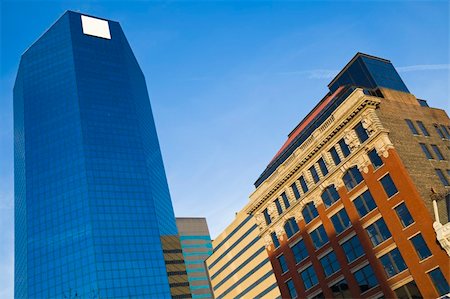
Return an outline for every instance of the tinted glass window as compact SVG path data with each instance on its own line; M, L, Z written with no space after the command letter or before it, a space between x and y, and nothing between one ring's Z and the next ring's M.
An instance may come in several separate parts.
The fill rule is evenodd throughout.
M281 195L282 199L286 209L290 207L289 199L288 198L285 192L284 191Z
M313 202L311 202L306 204L302 211L302 214L305 221L307 223L311 222L312 220L318 216L318 212Z
M299 228L297 223L295 219L296 218L291 218L285 223L284 227L286 234L288 238L292 237L295 233L299 231Z
M326 165L322 157L318 160L318 164L323 176L327 175L328 174L328 170Z
M375 222L371 225L366 228L366 230L372 243L374 247L378 245L391 237L391 234L384 221L383 218L381 218Z
M422 132L424 136L430 136L426 128L423 123L424 122L418 121L417 122L418 126Z
M335 253L333 252L331 252L320 259L320 262L324 270L325 275L328 276L336 272L340 269L340 266Z
M280 203L278 199L277 199L274 201L279 215L281 215L283 211Z
M381 185L382 183L383 188L388 196L389 197L390 197L397 193L398 191L392 179L389 174L386 174L381 180L380 178Z
M431 252L428 247L426 243L421 234L419 234L410 239L420 259L421 260L431 256Z
M414 125L412 121L408 119L405 120L410 130L414 135L418 135L418 132Z
M445 160L442 154L437 145L431 145L432 148L438 160Z
M376 169L384 164L382 160L378 154L375 149L372 149L372 150L368 152L368 156L374 168L375 169Z
M436 123L434 126L436 131L438 134L440 138L446 138L446 137L440 127L440 125L439 127Z
M344 251L347 258L348 262L351 262L355 260L359 257L363 255L364 253L362 246L357 236L356 235L351 238L342 244L342 248Z
M341 160L338 154L336 149L334 147L330 149L330 153L334 162L336 166L340 164Z
M343 209L331 217L331 220L335 229L337 234L339 234L351 226L351 223L347 213L345 209Z
M443 170L437 169L435 169L435 171L440 180L444 186L448 186L450 185L447 179L442 171Z
M309 255L305 245L303 239L302 239L294 245L291 248L292 251L296 261L296 263L298 263L307 258Z
M293 282L291 279L287 281L286 284L287 287L290 295L290 298L294 299L297 298L297 293Z
M442 131L447 139L450 139L450 133L448 129L443 125L440 126Z
M354 200L354 204L361 218L377 207L375 202L369 190L367 190L359 196Z
M324 229L323 224L316 229L310 233L313 243L316 249L317 249L321 247L328 242L328 237Z
M321 196L325 206L328 207L329 207L338 200L339 200L340 197L334 185L332 185L325 188Z
M408 209L405 204L406 203L402 203L396 207L395 210L404 228L414 223L414 221Z
M354 129L357 135L360 142L361 144L369 138L369 136L366 130L363 126L362 123L358 123L358 125L356 125Z
M427 158L428 159L433 159L433 157L426 144L422 143L419 143L420 146L423 152Z
M435 287L439 294L439 295L443 296L449 292L449 285L444 276L439 268L437 268L434 270L429 272L428 274L432 281Z
M280 245L279 241L275 232L272 232L271 235L272 240L274 244L275 249L276 248L280 246Z
M265 219L267 225L271 223L271 219L267 209L266 208L263 212Z
M304 284L306 290L309 289L317 284L318 284L318 279L316 274L312 266L310 266L300 273L300 275Z
M306 182L303 176L301 176L299 180L303 191L303 193L309 192L307 191L309 190Z
M314 165L309 169L309 170L314 181L316 184L320 179L316 169Z
M361 182L363 181L363 178L360 172L357 168L358 167L353 167L349 169L348 169L346 173L344 174L343 179L344 185L346 186L347 190L351 190Z
M281 255L277 258L283 273L288 271L288 266L285 259L284 255Z
M388 277L391 277L407 269L407 267L402 257L398 248L397 248L380 257L379 259Z
M291 187L293 191L295 198L298 199L300 198L300 193L295 183L291 185Z
M346 143L345 143L344 139L341 139L338 143L340 146L342 152L345 158L346 157L350 154L350 149Z

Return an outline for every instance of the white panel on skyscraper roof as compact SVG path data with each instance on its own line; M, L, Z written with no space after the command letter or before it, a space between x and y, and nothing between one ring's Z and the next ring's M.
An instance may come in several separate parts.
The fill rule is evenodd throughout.
M84 34L103 38L107 39L111 39L111 38L108 21L82 15L81 16L82 26Z

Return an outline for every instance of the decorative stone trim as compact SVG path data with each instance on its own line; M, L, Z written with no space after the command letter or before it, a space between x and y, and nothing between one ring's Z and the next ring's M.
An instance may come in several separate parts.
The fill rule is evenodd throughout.
M358 139L357 135L353 129L346 129L344 132L344 140L345 142L349 147L351 151L355 151L360 145L359 139Z

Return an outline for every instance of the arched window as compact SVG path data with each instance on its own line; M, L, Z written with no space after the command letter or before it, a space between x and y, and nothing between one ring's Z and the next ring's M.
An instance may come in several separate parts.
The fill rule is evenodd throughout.
M306 223L307 223L311 222L314 218L318 216L318 212L313 202L310 202L306 204L302 211L303 218L304 218Z
M348 191L352 189L361 182L363 181L363 178L360 172L357 168L356 166L353 167L347 170L342 179Z
M295 219L296 218L291 218L289 219L288 219L284 226L285 231L288 238L289 238L295 234L295 233L299 231L299 228L297 223Z
M324 204L327 208L329 207L338 200L339 200L340 197L334 185L329 185L331 186L326 187L321 196L322 200L323 200Z

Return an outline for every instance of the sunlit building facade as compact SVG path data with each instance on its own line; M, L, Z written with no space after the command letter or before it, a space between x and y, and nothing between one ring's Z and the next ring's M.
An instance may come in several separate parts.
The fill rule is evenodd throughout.
M213 253L206 261L206 263L212 288L216 299L235 298L264 298L268 299L281 298L279 289L263 242L259 235L259 229L253 217L245 213L245 209L238 213L232 222L218 237L213 240Z
M256 190L252 193L246 212L254 216L271 262L283 298L436 298L449 293L450 266L449 187L450 174L449 165L450 120L444 110L428 107L428 103L411 94L389 60L358 53L329 85L330 91L298 125L289 135L288 139L255 183Z
M15 298L191 298L163 163L144 76L136 60L119 23L67 11L22 55L14 89L15 179ZM184 269L184 277L170 278L166 266L175 263ZM179 250L178 256L167 255L167 250Z

